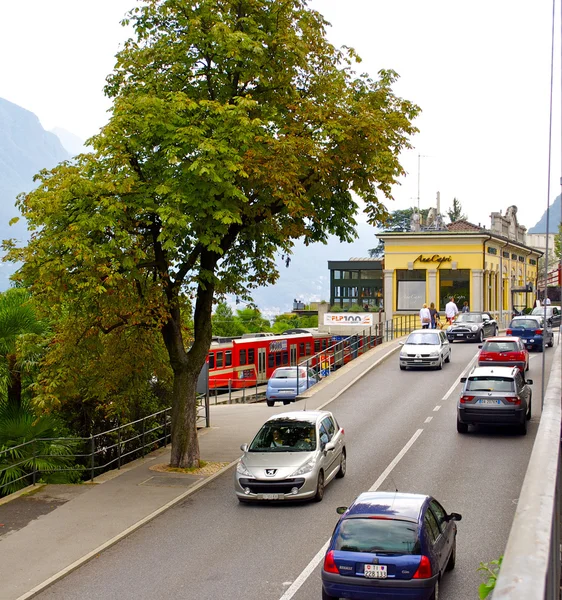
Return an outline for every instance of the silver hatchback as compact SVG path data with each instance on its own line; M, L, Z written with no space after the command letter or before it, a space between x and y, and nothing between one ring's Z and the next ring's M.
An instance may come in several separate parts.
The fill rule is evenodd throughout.
M252 442L241 446L243 454L238 463L235 474L235 492L240 502L313 499L318 502L322 500L325 486L335 477L344 477L346 472L346 453L344 431L338 424L332 413L325 411L296 411L278 414L268 419L258 432Z

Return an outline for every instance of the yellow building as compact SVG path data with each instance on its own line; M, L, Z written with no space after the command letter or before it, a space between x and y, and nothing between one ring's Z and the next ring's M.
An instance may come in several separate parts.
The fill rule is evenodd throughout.
M433 230L402 232L389 232L376 235L385 243L384 272L384 307L387 316L417 313L424 303L434 303L436 308L443 313L449 298L453 296L460 311L466 301L471 311L490 311L500 316L504 313L510 314L513 308L520 309L533 306L535 299L535 293L519 292L512 294L513 289L536 289L538 262L541 252L524 244L526 229L517 224L515 207L510 207L504 216L499 213L492 213L492 229L488 230L465 221L457 221L440 230Z

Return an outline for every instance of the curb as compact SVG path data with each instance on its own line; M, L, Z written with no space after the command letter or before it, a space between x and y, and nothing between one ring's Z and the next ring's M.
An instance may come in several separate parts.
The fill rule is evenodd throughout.
M26 486L26 487L0 499L0 506L18 498L24 495L32 494L38 491L46 485L45 483L39 483Z
M93 558L98 554L112 546L161 514L185 498L194 493L209 482L223 474L237 464L238 459L235 460L212 475L195 484L194 486L179 496L132 525L122 532L99 546L32 589L19 597L15 600L26 600L32 598Z
M112 538L69 565L15 600L27 600L32 598L86 563L100 553L114 545L164 512L232 468L238 463L238 458L212 475L200 481L188 490L151 513ZM383 362L401 348L399 344L376 361L328 400L315 410L320 410L335 400L352 386L367 373Z

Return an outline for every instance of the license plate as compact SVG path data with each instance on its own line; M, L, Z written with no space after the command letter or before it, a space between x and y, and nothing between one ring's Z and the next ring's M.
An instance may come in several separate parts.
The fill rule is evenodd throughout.
M269 493L267 494L260 494L258 495L258 499L269 500L276 500L280 499L280 494L277 494Z
M462 333L457 333L456 336L458 337L462 337L465 335Z
M368 578L387 578L387 565L379 565L365 564L364 575Z
M500 400L488 399L480 399L476 402L479 404L490 405L495 405L500 404Z
M422 361L422 359L414 359L414 362L419 363L423 362Z

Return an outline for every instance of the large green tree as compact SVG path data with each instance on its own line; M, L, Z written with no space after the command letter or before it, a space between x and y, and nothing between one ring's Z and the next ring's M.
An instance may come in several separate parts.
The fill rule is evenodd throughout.
M404 172L397 157L408 145L418 107L392 93L397 74L383 70L376 79L352 71L359 60L352 50L335 48L326 40L326 21L303 0L145 0L128 15L135 34L118 54L115 71L108 79L106 93L113 102L109 124L90 142L93 152L38 176L39 187L18 202L34 233L24 252L13 251L11 257L25 261L19 274L43 305L54 311L64 298L77 312L91 316L91 325L105 332L133 326L155 328L161 332L173 373L172 466L198 466L199 456L196 423L196 382L211 343L213 301L228 292L250 301L252 288L277 281L276 253L290 254L295 238L324 242L331 233L346 241L354 239L357 207L352 191L364 201L369 221L375 224L387 213L380 199L391 198L391 187ZM182 294L193 300L193 342L187 345L182 333Z

